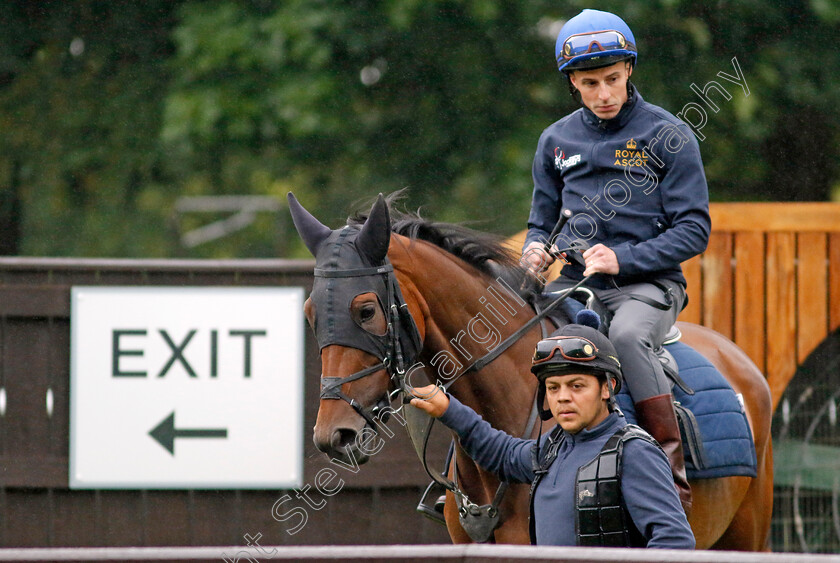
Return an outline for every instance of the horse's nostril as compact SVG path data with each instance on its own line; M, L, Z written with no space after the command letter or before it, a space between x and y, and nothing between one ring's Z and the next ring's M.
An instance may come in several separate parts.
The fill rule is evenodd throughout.
M354 443L357 435L355 430L347 428L340 428L333 432L331 445L334 450L343 450L345 447Z

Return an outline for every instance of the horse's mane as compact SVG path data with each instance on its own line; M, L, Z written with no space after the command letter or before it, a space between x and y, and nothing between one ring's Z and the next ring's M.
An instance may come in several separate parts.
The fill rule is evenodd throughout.
M386 198L390 215L392 232L406 237L412 240L418 239L428 242L461 259L484 273L496 277L499 273L499 266L510 273L521 270L517 259L511 249L505 246L501 236L474 230L461 225L431 221L420 216L419 212L411 213L397 209L397 205L403 198L403 190L389 194ZM368 211L359 211L346 219L349 226L361 226L367 220Z

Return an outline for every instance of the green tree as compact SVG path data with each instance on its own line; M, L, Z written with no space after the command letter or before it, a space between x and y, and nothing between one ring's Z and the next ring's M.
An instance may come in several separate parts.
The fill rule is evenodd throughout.
M179 246L177 235L227 215L189 213L173 224L176 200L186 196L269 196L281 201L289 189L330 225L339 225L353 205L380 192L408 188L407 206L440 220L469 222L477 228L508 234L524 228L531 194L530 165L541 130L577 107L553 61L553 41L562 22L589 4L582 1L418 0L151 1L122 3L93 0L32 2L17 0L0 5L0 126L0 252L50 255L247 257L306 254L284 213L258 213L253 224L231 236L189 249ZM732 98L715 97L720 111L708 111L701 148L713 199L824 200L839 178L840 89L832 87L840 62L830 43L837 37L840 7L826 0L693 2L687 0L605 1L597 7L618 12L635 32L641 55L633 78L645 98L675 113L700 100L694 90L716 79ZM733 57L745 75L750 95L717 74L733 72Z
M536 33L540 6L526 3L482 2L333 2L291 1L280 4L186 3L174 38L178 47L173 69L174 83L168 99L163 139L178 157L184 185L201 192L282 194L292 188L305 203L334 223L342 221L352 200L407 187L411 206L427 206L436 218L451 220L484 219L484 228L516 229L527 213L530 188L527 181L534 141L544 117L523 101L536 97L553 104L563 94L544 85L551 72L551 59L542 56L545 41Z
M3 2L0 13L4 33L0 38L0 124L4 133L0 139L0 222L4 253L68 255L162 256L172 253L155 234L166 219L166 183L161 174L161 152L159 138L167 72L163 63L173 51L169 33L174 22L171 2L114 3L102 1L56 2L18 2Z
M176 36L175 84L168 99L165 140L179 150L185 183L222 192L246 189L278 194L291 187L321 216L339 222L354 199L408 186L410 206L424 206L435 219L476 222L477 227L509 233L524 227L531 192L530 163L541 129L576 107L553 63L553 41L561 22L587 5L583 2L564 3L441 0L421 2L285 2L281 4L185 3ZM826 2L760 2L743 0L714 5L677 0L608 2L604 7L620 13L634 29L641 53L634 79L645 97L677 114L689 103L701 101L691 87L703 88L711 79L723 84L731 98L717 97L719 111L708 109L702 148L713 199L825 200L837 175L838 90L826 87L840 64L830 48L814 58L812 44L829 45L837 31L838 9ZM745 76L749 93L718 77L719 71L734 75L733 58ZM259 171L260 186L249 185L246 170Z

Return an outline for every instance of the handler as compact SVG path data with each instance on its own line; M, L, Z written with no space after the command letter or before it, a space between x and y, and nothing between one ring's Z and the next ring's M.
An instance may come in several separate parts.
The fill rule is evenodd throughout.
M637 412L639 423L661 444L671 463L674 480L687 514L691 508L691 492L685 473L683 452L670 384L655 354L686 302L685 281L680 264L705 250L710 230L708 191L698 145L687 126L665 110L644 101L630 80L638 56L634 37L626 22L612 13L586 9L563 25L555 45L558 67L568 80L571 93L584 106L548 127L541 135L533 164L534 191L522 261L534 273L541 271L555 260L543 248L561 212L570 218L555 241L558 249L583 242L585 264L565 264L561 278L547 287L548 292L569 287L585 276L592 275L588 283L613 315L609 335L622 360L624 375Z
M566 545L694 549L695 541L673 484L667 459L659 446L639 427L628 424L613 403L613 380L616 391L621 385L621 371L614 347L602 333L588 326L566 325L549 338L538 343L534 356L532 370L539 380L538 403L542 420L555 419L557 426L537 441L516 438L493 428L471 409L435 386L416 388L410 404L439 419L458 434L461 446L482 467L508 482L531 482L531 542L540 545Z

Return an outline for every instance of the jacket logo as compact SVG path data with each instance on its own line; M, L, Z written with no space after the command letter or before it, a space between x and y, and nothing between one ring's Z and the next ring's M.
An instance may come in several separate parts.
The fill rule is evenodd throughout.
M635 140L632 138L626 142L624 149L616 149L614 166L631 167L635 166L639 167L646 167L648 164L648 156L643 148L637 151L638 146Z
M581 489L578 495L578 499L579 503L583 501L585 497L594 497L594 493L588 489Z
M571 167L580 163L581 161L581 155L579 154L574 155L567 158L564 152L559 147L555 147L555 168L562 171L563 170Z

